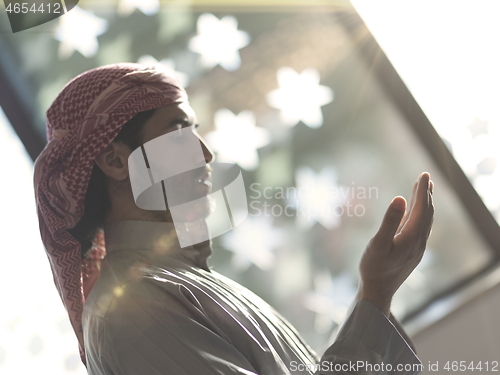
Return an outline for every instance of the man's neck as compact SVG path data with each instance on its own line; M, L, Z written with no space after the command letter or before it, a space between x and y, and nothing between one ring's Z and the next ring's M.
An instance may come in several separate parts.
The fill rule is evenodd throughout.
M173 223L169 222L142 220L129 220L127 221L118 221L106 223L104 228L106 247L109 253L117 251L125 251L140 252L151 261L151 264L161 263L165 260L171 259L175 259L191 266L202 268L208 270L207 260L211 253L211 240L199 241L190 244L189 240L195 239L196 236L180 240L179 236L183 235L182 230L177 230ZM189 245L181 245L181 243L187 244Z

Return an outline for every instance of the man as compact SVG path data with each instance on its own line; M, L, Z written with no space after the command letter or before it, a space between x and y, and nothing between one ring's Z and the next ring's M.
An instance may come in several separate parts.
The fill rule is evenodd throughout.
M379 230L367 246L360 263L360 284L355 304L336 341L319 360L288 323L271 307L243 287L210 270L206 262L211 250L209 240L181 248L182 236L172 218L171 207L163 212L140 209L137 205L131 181L130 156L135 150L151 141L176 132L199 138L201 153L187 151L164 163L174 166L186 159L204 168L183 175L177 182L186 196L210 194L210 165L213 155L196 132L196 118L179 83L167 73L134 64L116 64L95 69L78 76L65 87L47 112L48 144L35 164L35 184L42 237L51 263L57 285L79 340L82 356L90 374L266 374L416 373L419 362L404 333L390 315L391 297L420 261L433 222L432 183L428 174L423 173L416 182L408 211L403 197L397 197L391 202ZM100 227L104 227L106 257L99 271L99 246L90 246L89 240L96 236ZM213 208L208 199L201 199L202 204L195 207L196 217L208 215Z

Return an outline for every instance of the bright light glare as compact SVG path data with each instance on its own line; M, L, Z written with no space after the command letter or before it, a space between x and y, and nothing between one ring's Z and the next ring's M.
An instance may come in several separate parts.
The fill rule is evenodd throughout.
M121 0L118 6L118 13L123 16L127 16L134 12L138 8L143 14L150 16L157 14L160 8L160 0Z
M216 130L206 134L205 138L211 148L217 153L218 162L233 162L238 164L243 168L249 170L255 169L259 165L258 149L268 144L271 140L270 133L267 129L256 126L256 120L254 114L248 110L236 115L228 109L220 109L215 114L214 120Z
M250 40L249 34L243 31L237 30L237 21L235 17L231 16L225 16L220 20L212 14L206 13L198 17L197 26L198 35L192 38L189 42L189 47L193 52L200 53L202 66L209 69L215 67L218 63L225 69L229 71L237 70L241 64L241 60L238 50L248 45Z
M277 73L277 77L279 85L278 89L274 90L267 95L267 101L270 106L281 110L281 118L285 126L294 126L300 121L312 128L317 128L323 125L323 116L320 107L331 102L334 96L333 92L329 87L325 86L319 85L320 79L319 72L313 68L307 68L300 74L290 67L281 67Z
M2 183L0 187L0 204L3 213L2 228L2 245L4 250L2 254L3 269L0 275L0 298L3 302L0 312L0 374L19 375L40 373L86 375L85 369L79 358L77 341L55 287L48 260L41 242L36 213L32 180L33 170L32 163L0 108L0 165L3 175Z
M370 0L353 0L352 2L438 132L451 147L453 154L470 179L490 210L500 219L500 202L498 191L500 187L500 171L498 166L500 159L500 105L500 55L497 47L500 40L500 24L497 17L500 12L500 2L494 0L476 2L445 0L438 1L426 0L413 1L381 0L374 2ZM479 135L472 127L482 123L483 127Z
M66 14L59 18L59 24L55 31L55 39L61 42L59 48L59 59L68 59L73 53L76 50L84 56L88 58L93 57L98 52L99 45L96 37L106 32L108 24L106 20L97 17L92 13L75 6Z

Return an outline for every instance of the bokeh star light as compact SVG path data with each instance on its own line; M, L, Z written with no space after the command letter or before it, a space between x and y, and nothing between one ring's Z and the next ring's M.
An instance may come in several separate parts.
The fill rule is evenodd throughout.
M199 34L195 36L189 41L188 48L194 52L201 54L201 64L206 68L210 69L218 65L229 71L237 70L241 64L241 59L238 51L249 44L250 40L249 34L236 28L238 24L236 18L232 16L226 16L219 20L217 17L212 14L206 13L199 16L197 23L197 32Z
M256 122L255 115L250 111L243 111L237 115L227 109L220 109L215 114L214 120L216 130L206 134L205 138L210 146L217 154L217 160L220 162L233 162L248 170L253 170L259 165L259 159L257 149L263 147L269 143L271 139L270 133L267 129L256 126Z
M279 88L268 93L267 98L267 102L271 107L279 109L282 122L286 126L291 127L296 125L301 121L310 128L317 128L322 126L323 122L323 116L320 107L333 101L334 94L331 88L319 84L320 80L319 72L313 68L308 68L299 73L289 67L281 67L277 73Z
M88 58L93 57L98 52L99 46L97 37L105 32L109 26L107 21L96 16L92 12L86 11L76 6L63 17L59 17L59 24L55 31L55 39L60 41L59 52L59 58L64 59L69 58L75 50L79 52L84 56Z

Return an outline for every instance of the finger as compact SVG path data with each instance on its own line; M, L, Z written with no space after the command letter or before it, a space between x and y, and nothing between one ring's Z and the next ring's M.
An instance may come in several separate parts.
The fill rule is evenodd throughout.
M429 200L430 194L430 176L426 171L420 175L417 190L415 196L415 202L410 214L409 218L403 229L402 233L409 235L419 235L424 225L427 225L430 220L429 214L430 210Z
M413 253L420 259L422 258L427 248L427 242L432 230L433 218L434 208L432 202L432 195L429 190L429 197L430 205L429 216L423 227L422 231L420 235L421 236L419 240L419 246L414 247L415 252Z
M415 203L416 198L416 194L419 181L417 179L414 184L412 188L412 192L410 200L409 209L408 211L411 211Z
M399 233L406 223L410 215L415 202L415 197L418 184L418 178L413 185L412 190L410 201L402 220L398 228L397 233Z
M406 201L403 197L399 196L395 197L389 206L385 214L380 227L378 231L371 241L372 244L379 248L390 250L392 246L392 242L400 224L404 214L406 205Z
M424 226L423 233L425 236L425 241L428 238L431 232L433 222L434 212L434 207L433 202L432 191L430 191L429 194L429 213L428 211L429 218Z

